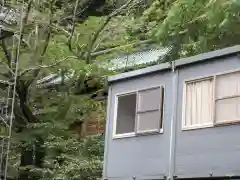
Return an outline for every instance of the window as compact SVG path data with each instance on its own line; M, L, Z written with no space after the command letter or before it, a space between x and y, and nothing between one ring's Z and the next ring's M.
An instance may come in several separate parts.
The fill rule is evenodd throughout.
M203 127L207 127L222 124L231 123L236 121L240 122L240 71L236 71L234 72L221 74L211 77L203 79L199 79L185 83L185 93L184 102L185 100L183 115L183 129L189 129Z
M156 87L154 88L146 89L137 91L133 93L126 94L117 96L117 102L115 124L115 128L114 133L115 137L124 137L129 135L133 135L145 133L159 132L162 128L163 103L163 87Z
M185 116L184 127L189 127L187 128L202 126L206 126L210 124L212 124L212 113L213 113L212 109L213 103L212 104L213 98L213 80L211 79L204 79L202 80L197 81L193 82L190 82L186 84L186 95L185 102L186 100L185 109Z

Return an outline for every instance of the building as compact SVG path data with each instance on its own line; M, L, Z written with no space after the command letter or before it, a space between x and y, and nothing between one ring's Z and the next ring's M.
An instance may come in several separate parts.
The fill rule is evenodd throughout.
M171 179L226 179L231 178L240 179L240 162L238 158L240 155L240 143L239 139L240 133L240 59L239 55L240 51L240 45L210 52L178 60L170 64L165 63L108 77L109 86L108 101L108 111L106 129L104 163L103 178L110 180L130 180Z

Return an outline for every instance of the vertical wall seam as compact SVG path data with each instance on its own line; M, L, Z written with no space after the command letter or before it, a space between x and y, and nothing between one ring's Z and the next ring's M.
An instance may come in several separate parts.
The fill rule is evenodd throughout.
M179 70L174 70L173 68L172 74L173 72L172 81L172 96L173 98L172 103L172 107L171 124L170 141L169 152L170 150L169 157L169 169L168 178L171 180L173 180L175 171L175 161L176 143L176 136L177 114L177 107L178 99L177 101L178 87L178 78Z

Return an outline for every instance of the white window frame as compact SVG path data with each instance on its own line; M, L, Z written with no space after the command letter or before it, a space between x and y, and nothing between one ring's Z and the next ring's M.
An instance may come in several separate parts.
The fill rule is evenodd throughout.
M212 127L213 125L213 123L209 123L195 125L185 126L186 122L186 105L187 89L187 85L191 83L204 81L205 80L212 80L213 82L213 95L212 104L214 109L214 103L215 89L214 87L215 81L213 76L205 76L207 77L202 77L194 79L189 80L185 80L184 83L183 92L184 90L183 97L183 108L182 113L183 111L182 116L182 130L188 130L204 128ZM213 122L213 117L212 115L211 120ZM213 109L213 113L214 115L214 111Z
M240 124L240 119L238 120L231 120L221 123L217 123L216 120L216 109L215 104L216 106L216 101L220 99L218 98L217 100L216 95L216 79L218 76L225 75L237 72L240 72L240 69L234 69L236 70L231 70L206 76L201 76L196 78L188 79L184 80L183 91L182 117L182 131L198 129L215 127L219 126L235 124ZM213 90L212 107L213 107L212 112L213 110L212 117L212 123L205 124L199 125L185 126L185 120L186 113L185 115L186 109L186 87L188 83L189 83L206 80L208 79L212 79L213 81ZM230 96L233 97L240 97L240 95L235 95L237 96Z
M136 94L136 98L137 100L137 95L136 91L128 91L130 92L120 93L115 95L114 111L113 126L113 138L115 139L120 138L131 137L135 136L135 132L131 132L127 133L119 134L116 133L117 127L117 122L118 106L118 101L119 97L124 96L130 95L132 94ZM136 115L135 117L135 123L136 121ZM137 108L137 103L136 106Z
M115 101L114 105L114 109L113 126L113 131L112 135L113 139L118 139L122 138L135 137L139 135L157 134L161 134L163 133L164 123L163 124L164 116L164 108L165 100L164 102L165 96L165 86L163 85L158 85L156 86L151 86L147 88L142 88L135 90L125 92L116 94L114 97ZM161 128L159 128L159 131L152 130L148 130L140 133L137 133L136 129L137 125L137 115L138 109L137 111L138 105L138 93L141 91L145 91L153 89L157 89L155 88L163 88L163 93L164 93L163 97L162 110L161 114L162 116L161 124ZM120 134L116 134L117 124L118 103L118 99L120 96L124 96L129 95L131 94L136 94L136 106L135 119L135 123L134 132ZM160 104L159 105L160 107Z

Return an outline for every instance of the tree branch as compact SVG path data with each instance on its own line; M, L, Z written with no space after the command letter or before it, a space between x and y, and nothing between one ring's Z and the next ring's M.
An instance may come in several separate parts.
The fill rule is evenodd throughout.
M72 47L72 39L75 31L76 25L76 14L79 3L79 0L76 0L74 12L73 17L73 25L70 36L68 42L68 46L70 51L77 57L79 57L79 56L78 52L75 52Z
M22 81L19 77L21 76L18 76L17 81L16 90L19 97L20 108L23 115L28 121L29 122L36 122L38 121L37 117L34 116L31 110L28 106L28 102L27 101L28 97L29 87L37 76L38 76L40 70L41 69L37 68L33 70L33 75L31 79L26 81ZM44 35L47 34L44 43L41 47L42 48L37 48L34 54L36 55L36 52L39 52L39 57L38 55L36 59L40 65L43 59L43 56L46 52L49 42L51 33L51 26L53 18L53 7L52 3L54 2L51 2L50 5L49 18L50 16L48 27L47 25L46 32L48 33L43 33ZM23 25L20 31L21 32L23 32L24 27L26 24L28 20L28 18L32 5L33 0L29 0L28 6L26 14L23 19ZM22 41L23 37L23 35L22 34L19 38L20 42Z
M76 0L74 12L72 19L73 17L73 26L71 30L71 34L68 41L68 45L69 49L74 55L80 59L82 58L83 54L83 45L81 48L78 44L77 47L77 51L75 52L72 47L72 39L75 31L76 25L76 16L78 16L85 12L85 11L90 5L92 1L92 0L87 1L83 1L80 6L86 5L85 6L81 11L77 13L77 10L79 6L79 0Z
M50 5L49 18L50 16L49 23L47 29L47 34L44 45L43 44L42 53L40 50L40 55L37 60L39 64L42 64L44 54L46 53L49 43L52 30L53 16L53 2L51 2ZM40 71L40 69L38 68L36 69L34 69L33 78L30 80L26 82L26 86L29 87L33 82L35 78L36 77L37 77ZM38 47L36 51L38 51L39 48ZM43 34L45 34L44 32Z
M11 75L15 74L14 73L10 67L3 62L1 60L0 63L1 64L8 70Z
M5 40L2 40L2 45L1 43L5 56L5 57L7 60L9 68L10 68L11 60L12 58L10 53L8 49L7 50L7 46Z
M48 65L40 65L36 67L33 67L26 69L23 71L19 73L19 77L20 77L31 71L39 70L43 68L48 68L53 67L60 64L61 63L65 61L70 58L77 58L74 56L69 56L71 57L67 57L52 64Z
M3 61L0 61L0 65L1 64L9 71L8 74L13 75L14 73L10 67L8 66L10 65L6 65ZM8 77L8 76L7 75L7 77Z
M111 20L111 19L121 13L124 9L125 8L129 6L134 0L129 0L118 9L113 12L109 15L107 17L103 24L102 24L98 30L94 35L88 46L87 50L86 61L88 64L91 63L91 53L94 45L100 34L103 30L108 24Z
M29 123L33 122L37 122L38 120L36 116L34 116L31 110L28 106L27 104L28 88L25 84L18 79L16 89L17 93L19 97L20 103L20 108L22 113Z
M29 48L30 48L30 46L26 39L25 40L22 36L22 38L18 36L20 35L15 34L14 37L15 37L20 41L21 39L21 42Z
M76 57L80 59L81 58L86 59L86 61L88 64L91 63L91 53L94 45L98 38L100 34L110 21L112 18L116 16L122 12L124 8L128 7L134 0L129 0L118 9L113 12L109 15L107 17L103 24L100 27L94 35L87 47L87 52L85 57L83 57L83 51L81 50L86 49L78 46L79 51L75 52L72 47L72 39L75 31L76 25L76 13L78 8L79 2L79 0L76 0L76 2L73 17L73 27L71 31L71 34L68 41L68 45L69 49ZM84 12L87 7L84 8L81 13Z
M56 28L56 29L61 31L65 34L70 37L71 35L71 33L67 31L67 30L62 27L55 25L57 24L52 24L52 27Z
M12 83L8 82L10 81L0 80L0 84L5 85L10 85Z
M25 15L22 20L22 26L20 30L20 34L19 41L22 42L23 37L23 33L22 33L24 29L24 27L26 24L28 20L29 14L32 7L32 4L33 0L29 0L28 6L27 7L27 11ZM18 48L16 48L16 54L14 58L16 63L17 60L17 54Z

